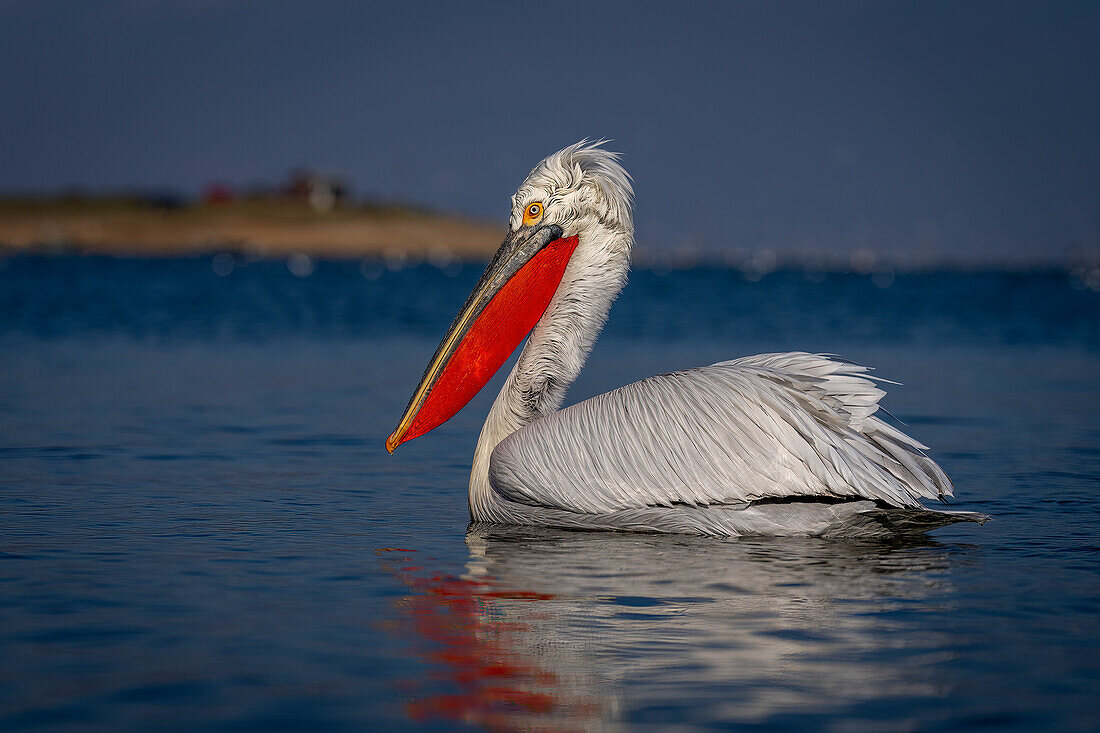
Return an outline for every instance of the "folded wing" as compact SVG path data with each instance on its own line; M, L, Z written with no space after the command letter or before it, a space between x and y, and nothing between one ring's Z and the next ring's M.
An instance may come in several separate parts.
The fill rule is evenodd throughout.
M655 376L593 398L540 419L516 431L494 448L488 477L494 490L511 501L575 512L598 514L650 506L702 506L739 504L770 499L825 497L874 500L895 507L920 507L919 499L951 496L952 484L937 464L922 453L925 446L874 416L883 393L865 367L821 355L797 352L753 356L700 368Z

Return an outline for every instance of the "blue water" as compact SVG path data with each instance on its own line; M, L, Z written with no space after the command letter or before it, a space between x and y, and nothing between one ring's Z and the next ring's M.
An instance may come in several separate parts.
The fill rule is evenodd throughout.
M751 283L735 270L635 271L570 399L580 399L650 374L762 351L799 349L840 353L905 384L891 388L885 404L925 443L957 483L957 508L991 513L991 523L944 528L922 541L865 544L806 540L722 540L467 527L465 485L473 444L500 377L451 422L387 455L382 447L443 330L479 274L479 268L386 270L375 263L319 262L308 277L294 277L283 262L237 262L232 270L207 258L154 261L69 257L16 257L0 262L0 711L2 728L61 730L484 729L641 729L740 727L755 730L1095 730L1100 722L1100 296L1061 272L898 274L890 281L852 274L777 272Z

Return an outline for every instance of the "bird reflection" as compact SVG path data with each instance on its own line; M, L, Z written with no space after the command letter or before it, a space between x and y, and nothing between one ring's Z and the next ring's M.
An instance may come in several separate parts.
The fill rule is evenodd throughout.
M965 548L941 545L927 539L889 544L847 544L809 539L719 541L686 537L560 532L536 528L472 525L465 539L470 555L461 576L441 574L413 564L414 553L403 550L380 551L383 567L401 579L410 591L396 603L387 628L413 641L414 652L434 670L430 678L403 681L407 715L415 719L464 722L493 730L583 730L659 721L760 723L778 714L826 714L876 699L950 694L949 684L935 677L931 669L953 654L949 636L936 628L936 617L953 602L949 566Z
M555 600L552 595L522 590L509 590L483 574L475 578L433 574L414 564L410 550L388 548L379 551L384 569L394 573L411 591L395 604L396 618L383 627L413 635L417 642L418 653L436 669L435 680L409 680L402 684L407 699L406 712L415 720L453 720L476 724L494 731L541 729L563 730L575 727L574 722L601 718L598 700L577 685L565 679L535 653L522 651L522 637L531 631L529 624L545 620L537 605ZM425 693L427 687L438 688Z

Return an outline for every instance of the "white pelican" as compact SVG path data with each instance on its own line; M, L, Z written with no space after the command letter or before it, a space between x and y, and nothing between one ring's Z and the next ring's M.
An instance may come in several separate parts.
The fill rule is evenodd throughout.
M484 386L529 332L529 339L485 421L475 451L469 485L469 508L473 521L566 528L681 533L721 536L764 535L867 536L932 528L964 520L983 522L984 514L927 510L919 500L950 497L952 483L920 443L874 416L883 393L865 367L826 356L799 352L759 355L645 379L559 411L568 386L575 380L626 280L634 238L632 180L613 153L585 140L547 157L534 168L513 197L508 234L442 340L386 446L391 453L401 443L428 432L453 416Z

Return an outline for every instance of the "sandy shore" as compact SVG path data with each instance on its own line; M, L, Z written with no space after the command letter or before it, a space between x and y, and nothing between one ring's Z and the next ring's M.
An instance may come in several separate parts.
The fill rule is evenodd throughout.
M483 260L499 245L505 228L451 216L396 209L339 209L319 214L303 206L287 206L232 204L165 210L135 206L39 204L35 205L0 205L0 248L19 251L42 250L130 256L176 256L231 251L274 256L298 253L327 257L352 258L390 253Z

